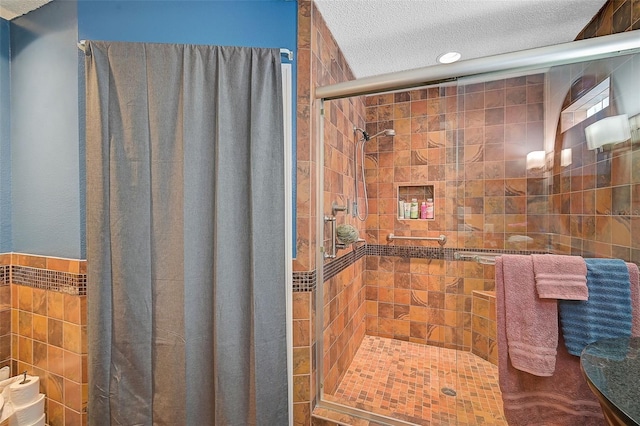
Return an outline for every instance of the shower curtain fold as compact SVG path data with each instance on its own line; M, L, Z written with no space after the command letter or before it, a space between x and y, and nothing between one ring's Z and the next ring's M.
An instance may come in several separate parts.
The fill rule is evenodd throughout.
M86 61L88 326L89 382L88 418L90 424L283 425L288 423L285 323L284 173L282 93L279 50L228 47L88 41Z

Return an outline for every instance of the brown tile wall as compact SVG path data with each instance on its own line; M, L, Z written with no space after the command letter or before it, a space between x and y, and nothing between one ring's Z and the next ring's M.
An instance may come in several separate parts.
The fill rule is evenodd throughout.
M12 376L25 371L40 378L40 391L46 395L46 403L45 408L48 424L53 426L86 425L86 408L88 389L87 361L86 316L86 295L69 294L70 288L61 286L58 282L47 282L42 277L50 276L57 280L61 277L86 277L86 261L35 256L16 253L1 255L4 262L9 257L14 273L20 272L22 267L31 272L37 271L38 277L34 274L31 285L21 285L11 282L11 360ZM56 285L67 293L53 289Z
M297 110L296 129L296 161L297 171L296 190L297 194L296 205L296 257L293 262L293 271L311 271L315 269L316 219L316 180L317 154L315 146L315 121L313 97L314 82L312 68L315 64L315 54L312 50L312 34L315 29L312 19L312 2L304 0L298 2L298 41L296 62L297 70L297 95L296 106Z
M312 271L322 266L316 264L316 202L322 202L324 214L331 214L332 201L345 206L353 197L353 146L355 139L353 127L364 127L364 99L352 99L327 102L325 106L324 127L324 144L317 139L319 133L314 96L315 87L354 79L350 69L321 15L311 1L302 0L298 2L297 103L297 215L296 258L293 263L293 271ZM326 382L325 389L337 380L348 365L364 333L364 286L362 276L364 265L362 258L325 283L327 287L324 297L324 339L330 343L325 345L324 362ZM315 368L315 297L323 297L314 291L294 294L294 310L298 315L294 322L294 421L296 425L309 425L311 421L311 409L315 404ZM317 167L324 167L323 200L316 200L316 183ZM338 224L350 223L364 230L364 224L358 223L345 213L338 213ZM319 153L316 149L323 149L324 164L318 165ZM339 252L339 256L352 251L350 247ZM325 232L325 246L329 243Z
M439 87L366 97L367 130L371 132L394 127L397 136L371 141L367 147L367 184L374 209L367 223L368 240L385 245L388 233L403 236L447 236L446 247L474 249L529 250L543 251L548 248L547 213L548 209L547 184L540 171L527 171L525 160L527 152L543 149L543 133L544 77L540 74L461 86ZM367 289L367 333L464 350L471 350L471 296L473 290L494 290L493 267L458 261L368 256L366 277ZM434 185L435 220L402 220L397 218L397 187L406 185ZM394 241L398 245L434 245L434 242ZM529 237L529 242L518 239L522 235Z
M620 96L628 96L628 88L640 74L640 62L637 54L635 59L619 58L602 63L572 68L571 82L585 80L595 75L598 81L610 75L612 91L609 108L598 113L557 136L555 144L555 159L552 171L550 230L553 234L553 251L557 253L580 255L587 257L612 257L640 263L640 154L637 141L632 145L629 141L614 145L612 149L601 152L586 149L585 127L606 116L629 112L631 117L640 111L620 111ZM559 159L559 152L568 148L572 151L572 163L562 168ZM571 99L567 96L567 104Z
M366 320L367 334L380 336L460 350L470 351L473 341L471 325L472 291L477 290L491 290L495 288L493 265L483 265L473 262L437 259L425 259L383 256L366 256Z
M316 376L315 361L315 340L313 335L315 320L315 291L310 292L298 292L293 294L293 360L294 390L293 394L294 408L294 425L310 425L312 406L311 402L315 400L315 380Z
M526 169L525 157L528 152L543 149L544 75L534 75L457 87L443 87L366 97L367 131L373 133L392 126L398 136L373 141L367 145L367 180L376 211L367 223L368 240L384 244L388 234L411 236L448 236L447 247L487 249L536 250L592 256L617 257L640 263L640 151L627 144L620 144L611 152L597 155L585 147L584 128L590 121L571 130L556 142L555 168L549 173ZM367 332L469 350L469 319L469 289L492 290L491 273L479 269L476 274L444 274L445 290L455 288L451 280L486 280L484 284L462 285L459 293L444 291L445 298L458 298L462 317L442 307L442 285L430 285L428 281L437 279L432 272L423 279L413 263L425 262L437 270L452 268L438 266L439 261L367 258ZM639 1L609 1L578 38L637 29L640 12ZM397 220L397 189L403 185L434 185L435 221ZM636 61L610 61L608 73L598 68L598 76L640 75L640 67ZM573 150L573 164L564 168L559 166L559 152L568 146ZM571 67L572 81L592 71L588 66ZM397 241L393 244L417 245L421 243ZM513 240L518 235L529 237L528 241Z
M580 40L634 30L640 29L640 0L608 0L598 13L592 19L578 35L575 40Z
M315 251L316 243L316 206L317 160L318 154L315 148L315 125L313 96L314 80L313 66L315 62L315 54L313 48L312 35L315 30L311 1L303 0L298 2L298 34L296 63L297 69L297 82L296 159L297 173L296 190L297 194L296 205L296 257L293 261L293 271L311 272L316 269ZM314 285L311 291L293 293L293 345L294 425L310 425L312 408L315 404L316 393L315 330L315 303L316 291Z
M607 115L615 115L616 112L602 112L569 130L556 139L556 157L562 148L572 148L572 164L567 167L560 167L556 158L553 174L551 206L550 231L554 233L554 252L588 256L612 257L640 263L640 153L636 142L633 147L629 143L617 144L610 152L598 153L586 149L584 133L584 127ZM578 36L577 40L640 29L640 0L609 0ZM629 78L636 79L640 72L640 65L637 56L634 60L616 59L599 66L572 67L571 72L571 82L577 81L582 77L596 77L596 83L610 75L613 89L610 109L614 110L619 107L618 98L624 94L624 88L630 84ZM619 111L617 113L637 114L638 111ZM570 95L565 101L570 102ZM616 92L615 88L623 89Z
M495 292L481 291L474 291L472 295L472 343L471 352L497 366L498 358L497 353L498 349L496 339L497 330L496 325L496 301Z
M332 394L349 366L365 334L365 287L363 283L364 259L360 259L336 276L325 282L324 297L324 302L323 362L324 392Z
M523 250L540 250L546 248L547 240L543 235L546 231L545 215L547 206L541 173L527 172L525 165L526 153L543 148L544 76L539 74L469 85L432 88L399 93L367 97L367 129L372 133L388 127L396 129L396 136L371 141L367 146L367 184L377 209L367 223L367 232L373 241L384 244L389 233L405 236L437 236L444 233L448 238L447 247ZM434 185L435 219L431 221L397 219L397 188L404 185ZM511 237L526 233L535 240L529 243L514 241ZM415 242L394 242L394 244L415 244Z
M561 250L561 239L548 237L554 225L549 223L549 208L557 201L546 196L554 181L535 171L526 172L524 157L529 150L542 149L543 78L539 75L471 85L460 88L451 87L366 97L366 129L370 134L392 126L399 135L394 138L379 138L368 144L366 163L371 215L366 223L367 242L385 244L387 234L422 236L437 236L443 233L450 239L446 247L519 250ZM494 267L467 262L376 256L367 256L364 274L366 286L366 328L368 333L480 352L486 347L489 360L494 355L491 344L491 316L478 315L475 324L472 315L472 291L494 290ZM337 82L335 69L347 69L341 56L332 56L338 48L310 2L299 1L298 102L298 258L294 263L294 271L314 270L315 224L314 178L316 165L313 151L317 129L312 101L313 86ZM324 198L325 214L332 201L350 198L350 179L349 152L343 144L353 138L349 128L359 120L351 114L358 106L342 104L332 112L330 102L325 117L325 165ZM610 0L578 39L638 28L640 0ZM399 184L434 184L436 218L432 221L397 221L396 192ZM298 340L304 353L295 357L303 360L311 358L309 370L314 372L313 341L314 293L294 295L294 305L310 322L308 328L303 319L295 324L302 336L308 329L311 337ZM296 402L296 424L309 424L309 404ZM334 285L352 287L358 268L357 263L352 274ZM315 400L312 382L309 393L301 392L298 401ZM521 241L510 238L516 235L526 235L533 240ZM489 320L487 336L483 333L485 324L479 318ZM330 312L333 296L324 301ZM298 364L306 372L305 362Z
M324 345L323 362L324 392L332 393L348 367L365 334L365 304L363 274L365 261L361 259L324 283L323 306L323 333ZM325 102L324 129L324 166L323 209L324 215L331 215L333 203L351 208L354 197L354 150L357 137L354 133L354 127L364 128L364 98L359 97ZM320 86L355 79L341 52L318 11L314 9L314 20L317 29L314 41L319 54L316 58L316 85ZM363 237L365 224L346 212L336 212L336 225L350 224L361 230ZM330 225L324 227L324 248L332 247ZM352 245L336 253L340 256L354 250ZM362 188L359 193L361 197L359 202L363 203Z

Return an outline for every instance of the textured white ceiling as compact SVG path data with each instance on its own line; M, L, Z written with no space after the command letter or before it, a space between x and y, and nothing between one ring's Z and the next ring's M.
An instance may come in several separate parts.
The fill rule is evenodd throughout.
M460 52L463 60L572 41L600 9L607 0L314 0L357 78L434 65L438 55L453 50ZM0 17L10 20L36 9L53 0L0 0Z
M357 78L434 65L439 55L452 50L460 52L463 60L573 41L607 0L314 0Z
M53 0L0 0L0 17L6 20L10 20L25 14L40 7L45 4Z

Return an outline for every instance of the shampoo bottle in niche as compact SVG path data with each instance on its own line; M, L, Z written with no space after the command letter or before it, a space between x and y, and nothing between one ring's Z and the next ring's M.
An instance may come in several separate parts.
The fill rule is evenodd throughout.
M404 217L404 206L405 202L403 200L399 200L398 203L398 217L399 219L403 219Z
M434 219L434 204L433 199L429 198L430 199L427 199L425 208L426 212L426 219Z
M420 209L420 219L427 219L427 209L426 202L423 201L421 204Z
M419 215L418 207L418 203L416 198L413 198L411 203L410 212L410 218L413 219L418 219Z
M404 218L406 219L410 219L410 217L411 203L405 201L403 206L404 208Z

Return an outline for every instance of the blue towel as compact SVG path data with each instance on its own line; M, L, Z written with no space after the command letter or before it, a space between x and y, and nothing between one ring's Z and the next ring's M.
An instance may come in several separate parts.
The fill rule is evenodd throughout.
M619 259L585 259L587 270L587 284L589 297L587 301L559 300L559 308L562 331L567 349L570 354L579 356L586 345L606 338L621 337L629 337L631 333L631 325L632 317L630 284L628 270L625 262Z

